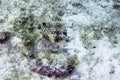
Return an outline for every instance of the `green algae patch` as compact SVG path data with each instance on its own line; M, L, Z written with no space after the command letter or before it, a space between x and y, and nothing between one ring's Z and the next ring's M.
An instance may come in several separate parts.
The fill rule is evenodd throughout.
M84 45L88 47L92 47L90 48L94 47L96 41L100 40L105 37L107 37L112 45L115 46L117 43L118 45L118 36L117 36L119 33L119 27L112 26L110 27L104 27L106 28L102 27L99 27L99 28L95 26L91 26L81 25L79 26L80 28L80 37Z

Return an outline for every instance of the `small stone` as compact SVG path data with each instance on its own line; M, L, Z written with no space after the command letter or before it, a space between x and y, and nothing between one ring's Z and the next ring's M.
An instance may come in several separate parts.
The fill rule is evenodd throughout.
M7 42L10 38L10 33L8 32L1 32L0 35L0 42L1 44Z
M72 65L68 65L67 69L66 70L68 74L71 74L73 72L74 68Z
M38 28L39 29L41 29L41 25L39 23Z
M59 11L58 14L59 16L63 16L64 14L64 12L63 11Z

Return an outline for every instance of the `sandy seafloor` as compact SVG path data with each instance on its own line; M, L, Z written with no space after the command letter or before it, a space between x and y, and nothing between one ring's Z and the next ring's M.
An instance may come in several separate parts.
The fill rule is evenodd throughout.
M27 59L21 56L21 52L23 51L24 52L25 51L23 47L21 39L15 36L11 37L10 41L4 44L0 44L0 80L120 80L120 2L119 0L59 0L62 5L66 5L66 8L64 16L62 16L62 18L66 23L67 28L68 32L68 36L72 39L71 40L68 45L69 50L68 51L72 54L76 54L78 57L79 63L76 67L76 69L74 73L68 78L63 79L59 78L49 78L44 76L40 76L39 74L34 73L29 70L29 66L27 64ZM40 9L32 11L35 15L39 15L42 8L38 6L41 4L43 7L47 4L42 0L0 0L0 32L7 31L12 31L13 26L12 21L14 21L14 18L19 15L19 8L21 7L25 7L29 9L31 5L37 6ZM101 38L97 39L96 39L93 34L95 34ZM94 30L92 30L88 27L93 27L94 25ZM106 32L106 28L110 30L107 31L109 32L104 33L105 30ZM115 5L119 5L118 7L113 6ZM43 2L44 3L39 3L39 1ZM91 44L88 43L90 42Z

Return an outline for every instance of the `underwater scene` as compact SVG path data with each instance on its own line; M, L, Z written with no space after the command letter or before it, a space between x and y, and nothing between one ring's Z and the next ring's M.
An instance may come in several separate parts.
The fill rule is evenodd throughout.
M0 80L120 80L120 0L0 0Z

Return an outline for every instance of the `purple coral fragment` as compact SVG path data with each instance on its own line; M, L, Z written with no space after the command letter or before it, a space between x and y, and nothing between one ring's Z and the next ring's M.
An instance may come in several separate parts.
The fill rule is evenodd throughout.
M37 70L37 73L50 77L52 76L52 72L53 72L52 68L51 68L47 66L43 66L38 72Z
M36 64L32 65L30 69L34 72L35 72L41 75L51 77L59 78L68 76L73 73L75 67L72 65L68 65L65 71L61 71L60 69L56 68L52 68L49 66L45 66L41 63L42 64ZM36 67L33 67L34 66Z

